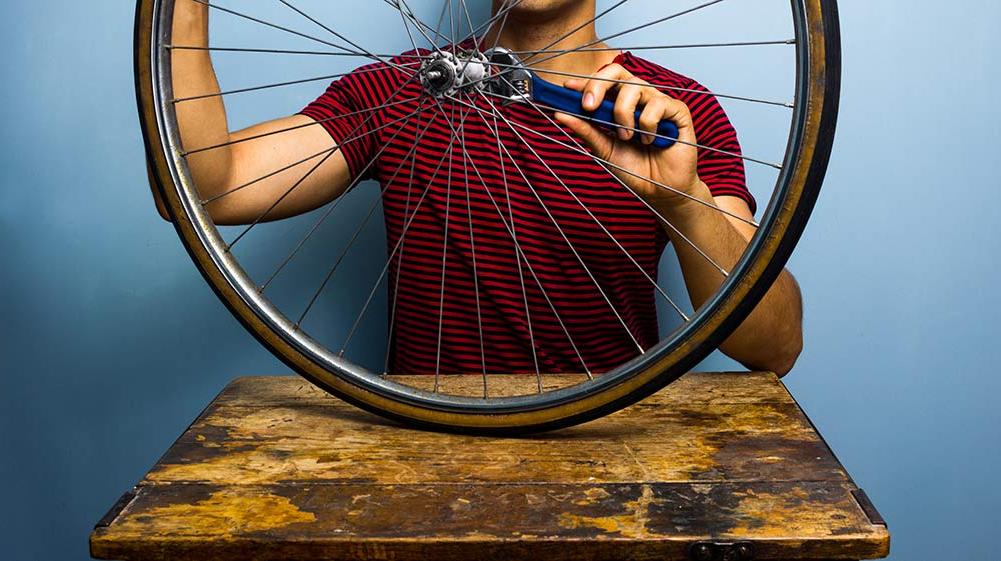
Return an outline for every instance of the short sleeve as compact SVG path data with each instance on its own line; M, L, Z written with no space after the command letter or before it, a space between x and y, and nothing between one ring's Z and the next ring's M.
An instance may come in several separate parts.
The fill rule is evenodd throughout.
M372 173L370 162L378 145L377 134L381 112L370 110L384 103L379 100L379 92L383 90L381 82L386 79L377 69L363 67L331 83L323 94L299 112L315 120L325 129L340 148L346 160L353 178L368 178Z
M741 198L747 203L752 213L756 212L756 201L747 187L744 163L737 134L725 112L715 97L707 93L698 95L688 103L693 117L698 143L703 147L698 149L698 165L697 170L700 178L708 187L713 196L732 196Z

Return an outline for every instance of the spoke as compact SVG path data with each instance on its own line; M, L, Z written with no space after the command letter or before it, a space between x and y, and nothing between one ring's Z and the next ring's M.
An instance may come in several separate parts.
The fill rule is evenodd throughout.
M470 164L471 168L485 188L485 192L498 213L502 224L511 236L515 249L520 273L522 260L538 286L543 297L552 311L563 332L589 378L593 380L593 375L583 358L554 304L548 295L543 284L528 259L527 255L521 247L514 229L514 217L505 175L505 192L508 199L509 215L512 223L508 223L501 208L487 186L486 182L472 158L463 146L464 157ZM497 126L491 128L489 123L481 115L481 119L489 130L494 134L498 142L498 146L503 149L513 163L513 159L502 143ZM534 343L534 337L531 333L531 325L529 321L530 336L532 340L533 358L536 362L536 372L537 378L541 376L538 366ZM525 299L526 313L528 309L527 293ZM493 115L496 123L497 114L486 113ZM479 112L478 108L472 107Z
M663 139L671 140L677 143L732 157L773 168L777 170L783 170L783 165L758 159L733 152L697 143L688 142L680 139L656 133L652 133L632 127L627 127L614 122L606 121L587 116L577 115L578 118L595 123L628 130L636 133ZM558 108L543 106L549 109L559 112Z
M493 16L470 33L469 37L475 37L482 31L486 30L496 22L502 19L506 23L508 16L512 10L522 3L525 0L508 0L502 6ZM500 33L503 29L504 25L503 22L495 38L495 48L499 43Z
M399 70L404 70L401 66L396 64L387 58L381 57L372 53L363 47L306 13L295 6L288 0L277 0L295 12L318 26L334 36L346 42L367 56Z
M188 156L202 152L221 148L274 135L309 127L315 126L335 120L372 112L390 107L413 102L420 98L415 97L360 110L347 113L338 114L331 117L318 120L313 120L307 123L301 124L225 142L188 151L181 152L181 156Z
M557 38L546 45L540 50L544 51L547 50L586 27L591 25L599 19L627 2L629 0L620 0L620 1L598 14L589 20L576 27L572 30ZM536 55L534 54L524 61L527 66L527 61L534 57ZM569 50L565 52L570 52Z
M449 44L456 45L454 38L450 38L444 35L441 30L446 12L449 8L450 2L446 0L443 4L442 10L437 29L434 28L422 22L411 12L408 16L413 20L415 27L422 28L434 34L441 40ZM464 40L471 37L475 38L478 33L501 18L506 18L509 12L525 0L514 0L513 2L509 2L490 18L485 22L479 26L463 39ZM400 7L392 2L395 0L383 0L387 3L394 7ZM434 45L435 43L425 33L425 37Z
M518 265L519 278L524 304L534 367L538 384L541 384L541 376L535 344L534 333L531 321L531 317L521 260L518 256L516 225L514 217L509 184L501 148L502 141L499 132L499 119L494 114L493 123L493 128L487 127L494 133L498 147L497 151L499 164L501 169L501 175L504 186L504 191L508 206L508 210L511 227L512 240L516 246L515 253L515 259Z
M369 131L358 135L352 136L329 148L325 149L271 172L209 198L201 201L204 204L209 204L236 192L251 186L263 180L274 176L282 172L286 171L322 155L334 152L341 146L368 136L402 121L418 113L418 110L409 115L396 119Z
M470 33L474 32L474 25L467 5L465 0L459 0L460 7L465 17L468 27ZM474 47L477 51L479 47L479 41L473 37L474 41Z
M496 48L499 46L500 40L509 18L510 9L503 9L498 12L499 13L486 22L492 25L492 23L498 20L498 16L502 11L503 13L502 19L500 19L500 24L497 29L493 43L491 48ZM523 0L518 0L513 4L515 6Z
M620 323L629 337L642 354L645 351L633 334L615 307L574 246L545 203L519 165L513 156L502 144L502 147L516 170L528 186L533 195L538 201L542 209L553 223L557 231L567 244L571 252L580 264L585 273L596 287L598 291ZM492 108L492 112L483 111L488 114L497 115L513 131L510 120L500 113L487 98L483 98ZM486 122L481 113L477 112L481 119ZM530 148L523 138L519 135L525 145ZM466 105L460 100L452 100L457 102ZM472 107L477 110L480 108Z
M465 0L458 0L461 8L465 15L469 28L471 34L473 30L473 24ZM464 75L473 57L468 57L465 61L458 75ZM474 50L479 51L480 45L478 40L474 36ZM462 40L464 43L465 39Z
M419 53L419 49L412 33L410 29L409 21L405 15L402 10L398 10L405 30L413 48L415 53Z
M402 270L403 259L405 251L405 239L401 239L399 253L396 266L396 272L392 294L393 301L390 313L390 317L387 335L387 340L391 343L393 339L397 306L398 302L400 274ZM412 200L414 179L416 170L417 159L412 151L410 158L411 162L411 167L407 184L407 194L404 213L404 220L406 221L410 215L410 209ZM389 364L390 350L388 346L384 364L384 376L389 375ZM428 129L433 122L433 118L428 124Z
M425 32L425 28L429 28L413 12L407 4L405 0L383 0L390 5L396 8L408 18L413 24L415 28L429 43L432 49L440 53L442 52L435 41ZM436 30L430 30L440 37L442 37Z
M445 157L444 153L441 159L416 205L413 212L408 220L407 220L401 233L400 239L392 250L382 271L369 294L367 299L361 311L358 315L338 355L343 356L348 346L373 299L387 272L392 261L402 244L410 227L438 175L445 162ZM450 142L454 142L454 138Z
M205 0L192 0L209 7L268 27L276 29L332 47L351 54L360 55L364 53L356 52L337 44L285 27L254 17L238 11L223 7Z
M349 72L320 76L309 78L250 87L207 94L172 99L172 103L178 103L250 92L306 83L329 80L355 74L362 74L384 70L381 68L370 68L368 69L359 69ZM409 76L416 75L409 69L400 67L402 71ZM420 64L419 60L418 62L403 63L408 65Z
M444 35L442 31L448 6L448 1L443 1L436 29L433 28L419 19L414 13L404 11L398 0L383 0L389 5L399 10L403 16L411 21L414 26L420 32L422 28L426 32L431 32L440 42L449 43L449 38ZM439 53L442 52L436 42L429 37L426 33L422 32L422 36L429 41L432 49Z
M796 45L796 39L787 39L783 40L754 41L734 42L700 43L686 44L678 44L647 46L617 47L595 47L579 49L552 49L546 48L534 50L514 51L512 53L520 56L525 55L535 56L541 54L553 54L560 55L572 52L593 52L626 51L661 50L707 48L760 46L783 45Z
M520 260L516 252L515 258L518 265L520 283L523 297L525 301L526 321L528 325L529 336L533 359L533 364L535 369L538 394L543 392L541 372L538 365L537 353L535 349L534 334L531 325L531 319L524 282L524 278ZM512 234L515 234L514 225L513 207L510 197L510 192L502 157L498 148L498 160L501 164L501 170L512 228ZM470 166L474 165L472 158L467 158L468 154L465 149L465 142L463 142L463 154L464 160L468 161ZM484 396L486 399L486 375L484 362ZM470 232L472 237L472 211L470 206L469 212L471 225ZM480 326L481 338L481 353L483 348L482 335L482 322ZM485 182L481 182L485 191L487 188ZM497 121L495 116L494 131L497 127ZM500 137L498 133L496 137L500 144ZM468 175L467 177L467 198L468 196ZM475 253L474 255L474 275L475 273ZM479 300L477 302L479 315ZM516 238L512 237L516 244ZM469 101L469 95L466 100Z
M453 6L453 0L447 0L448 2L449 19L450 33L449 43L451 47L453 55L457 53L456 52L457 46L455 41L457 34L455 22L455 18Z
M406 244L405 236L401 236L393 289L391 293L393 298L387 334L387 338L391 345L393 338L398 302L399 284ZM411 157L411 168L408 183L404 215L405 221L410 215L410 209L413 190L413 184L416 167L416 157ZM419 52L416 42L410 30L408 20L402 9L397 6L402 22L415 51ZM384 365L383 376L387 376L389 372L389 361L391 349L387 347ZM445 8L448 4L443 4L438 24L439 30L444 20Z
M297 328L301 326L309 312L314 306L317 300L331 280L344 259L354 245L360 235L378 207L378 204L385 193L402 168L402 161L393 177L383 188L380 194L380 198L376 199L371 206L367 214L355 231L318 288L295 324ZM413 154L419 144L415 143L410 153ZM347 346L346 342L344 348L341 352L342 357ZM426 132L432 121L429 121L428 125L423 132ZM353 335L356 324L353 328L349 338ZM371 296L366 304L366 308L371 300Z
M408 16L417 28L422 29L434 34L440 40L450 44L455 44L454 40L444 35L440 30L443 25L444 17L449 6L449 2L446 1L442 3L442 10L437 29L434 28L422 22L411 12ZM511 11L525 0L515 0L509 1L490 18L470 33L466 38L472 37L476 37L478 33L502 18L506 18ZM398 4L398 0L382 0L395 8L402 9ZM430 41L432 45L436 44L424 33L426 39Z
M628 186L624 181L602 164L598 162L609 174L608 175L634 196L645 206L650 210L652 214L670 229L698 253L725 278L729 278L729 272L724 269L711 257L668 220L638 193ZM541 115L555 127L562 132L564 136L582 150L585 150L584 146L571 134L562 127L536 104L530 102L530 105Z
M488 398L487 389L487 378L484 337L479 285L474 228L474 220L471 201L471 192L468 169L464 166L463 175L466 189L467 215L468 213L470 242L474 283L474 293L475 297L481 360L483 379L484 399ZM463 148L463 163L469 162L465 157L466 138L464 129L460 129L460 144ZM464 0L460 0L465 5Z
M430 26L426 26L439 40L443 40L447 44L449 39L442 34L443 29L448 6L448 1L443 1L437 24L434 29L430 29ZM419 22L414 18L416 22L419 26Z
M709 91L645 83L639 83L584 74L553 70L543 70L542 72L549 74L628 85L646 87L662 91L695 93L709 95L719 98L723 98L768 105L790 108L794 108L794 104L787 102L768 100ZM520 68L519 66L493 62L487 62L492 66L510 69ZM484 81L495 78L491 77L479 80ZM477 83L472 81L470 85Z
M757 228L761 227L758 223L721 208L678 189L638 174L628 169L596 156L587 151L570 145L516 122L510 122L510 124L534 135L539 136L568 149L591 157L606 167L610 167L636 178L668 191L719 212L741 222ZM474 110L482 114L493 114L474 106Z
M777 170L782 170L782 165L758 159L733 152L697 143L688 142L677 138L650 132L640 129L619 124L611 121L601 120L590 116L578 114L571 114L580 119L598 124L630 131L638 134L647 135L656 138L670 140L685 145L732 157L773 168ZM525 102L537 108L545 108L557 112L564 112L561 109L542 104L538 104L531 100ZM502 100L506 100L508 98L487 92L481 92L485 95ZM506 83L511 84L508 80L502 78Z
M397 167L392 176L386 183L380 193L380 197L373 202L365 218L356 230L347 245L334 264L321 287L327 283L334 274L337 268L350 249L373 214L379 203L391 184L395 181L401 170L405 161L411 160L419 144L433 121L429 121L415 138L414 144L407 155ZM333 201L291 252L282 262L259 289L261 293L267 288L298 253L311 237L331 214L345 197L342 195ZM344 191L345 194L353 189L359 182L363 174L359 174ZM414 166L411 167L411 179L413 172ZM367 169L371 166L371 161ZM423 108L423 99L421 104Z
M294 191L313 173L345 143L341 143L327 154L303 176L278 198L234 239L227 247L227 251L231 251L234 246L256 226L260 223L286 198ZM406 121L419 113L419 111L416 111L406 116ZM392 138L394 139L404 127L400 127ZM359 177L369 168L368 164L360 174L359 172ZM381 149L385 149L386 145Z
M696 12L710 6L720 3L725 0L712 0L691 8L677 12L659 19L601 38L567 51L568 52L575 52L579 50L601 44L606 41L620 37L682 16ZM537 65L567 53L559 53L561 54L549 55L531 64Z
M638 270L664 298L687 323L690 319L678 305L632 256L627 250L592 212L578 196L569 187L521 134L511 127L511 129L523 144L553 177L580 206L602 231ZM488 100L484 98L487 103L497 112L496 107ZM502 120L509 121L505 117L501 116Z
M333 150L327 154L262 213L230 243L226 247L227 252L231 250L233 246L263 220L289 195L331 157L338 150ZM349 132L347 136L353 135L363 128L375 117L375 113L372 113L361 123ZM388 99L392 99L407 87L414 78L411 78L397 89Z
M448 168L446 184L446 195L445 218L443 230L443 241L440 290L439 317L436 358L434 392L437 393L439 389L444 317L445 287L448 243L450 219L451 187L453 175L454 155L454 147L457 136L453 128L453 133L448 151ZM446 117L451 129L451 123L455 116L455 105L452 106L452 117ZM451 0L449 9L451 13Z
M204 205L210 204L225 197L254 185L264 180L296 167L304 163L329 153L336 151L340 146L336 144L329 148L325 149L261 176L206 199L199 201Z
M396 259L396 272L391 293L392 303L389 312L389 326L386 332L385 360L382 364L382 378L389 375L389 356L391 352L392 338L396 320L396 307L399 291L399 275L403 260L404 245L400 245L399 258ZM410 174L406 184L406 205L403 210L404 219L410 212L410 200L413 190L413 176L417 166L417 161L414 155L417 145L415 141L409 155L399 162L401 167L406 158L410 160ZM401 22L415 54L421 52L410 30L410 26L402 10L397 10ZM430 128L431 120L426 124ZM392 184L390 180L386 185ZM385 189L381 192L385 195Z
M172 50L186 50L218 52L258 53L275 54L308 55L344 57L351 57L372 58L363 53L359 53L324 51L308 50L277 49L230 47L223 47L180 45L166 45L165 48ZM371 56L383 58L399 57L406 58L415 58L424 59L429 57L418 55L408 55L404 54L398 55L376 54Z

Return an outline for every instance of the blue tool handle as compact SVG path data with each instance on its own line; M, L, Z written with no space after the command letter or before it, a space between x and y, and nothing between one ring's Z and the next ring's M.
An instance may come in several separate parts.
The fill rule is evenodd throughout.
M579 92L553 84L542 79L537 76L533 76L532 97L536 102L561 112L592 119L596 121L601 121L600 125L610 128L615 128L614 107L614 102L607 100L603 101L595 111L584 111L582 104L583 94ZM658 126L657 131L658 135L649 146L660 149L668 148L674 144L678 136L678 128L672 121L664 119ZM633 142L640 142L640 133L636 133L633 137ZM642 111L636 111L637 124Z

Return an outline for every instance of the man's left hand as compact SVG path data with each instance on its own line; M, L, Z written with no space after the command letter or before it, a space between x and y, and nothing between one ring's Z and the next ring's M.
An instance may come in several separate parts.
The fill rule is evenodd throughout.
M658 210L668 212L691 201L686 195L696 197L705 192L697 173L697 141L691 114L686 104L663 93L632 74L620 64L612 64L603 68L588 79L573 79L564 83L566 87L583 93L583 108L588 111L596 110L611 91L615 94L614 114L616 123L622 126L614 131L614 135L604 132L590 122L572 115L557 112L556 119L583 139L595 156L629 172L609 166L609 170ZM666 149L650 148L660 122L665 119L673 121L679 129L678 142ZM638 123L635 114L640 106L642 110ZM642 178L646 178L675 190L665 188ZM640 141L633 140L636 135L640 135Z

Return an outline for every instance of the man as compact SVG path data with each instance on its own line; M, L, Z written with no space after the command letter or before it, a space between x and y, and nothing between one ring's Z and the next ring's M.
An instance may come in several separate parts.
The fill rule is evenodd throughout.
M499 44L516 52L569 51L559 56L537 55L530 61L540 77L583 93L583 108L593 111L604 99L614 99L617 130L613 135L582 119L524 104L507 104L478 93L431 98L414 75L421 50L369 65L334 83L300 113L231 133L221 96L209 96L176 105L185 149L226 145L189 156L189 169L204 199L219 197L206 207L218 224L244 224L265 216L269 220L301 214L333 200L361 178L374 178L384 187L383 202L391 260L391 372L601 372L625 362L658 340L654 285L659 258L667 242L674 242L691 300L697 308L715 292L724 278L715 265L729 270L741 256L753 234L753 199L747 191L737 136L715 98L694 81L629 54L603 48L594 30L595 0L523 0L480 38L483 45ZM750 368L788 373L801 350L801 301L795 279L785 270L757 307L720 349ZM208 51L173 50L174 94L181 99L219 92ZM174 45L208 46L208 7L194 0L177 0L172 33ZM650 135L633 140L636 130L653 133L663 118L678 124L680 142L667 150L649 149ZM603 167L584 152L583 147L612 165ZM309 157L331 148L340 147L329 157ZM264 176L250 187L229 191ZM495 15L505 2L494 0ZM695 149L696 143L720 150Z

